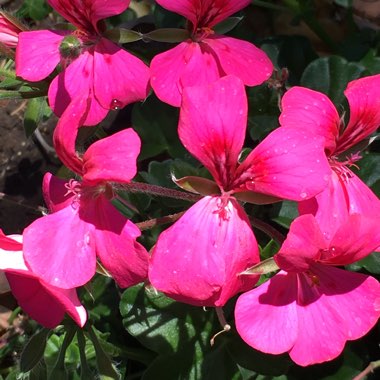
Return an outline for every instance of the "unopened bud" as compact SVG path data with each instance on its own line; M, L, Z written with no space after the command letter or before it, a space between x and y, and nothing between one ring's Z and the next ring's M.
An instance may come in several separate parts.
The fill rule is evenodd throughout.
M59 47L59 49L60 53L63 58L68 58L73 59L79 56L81 51L82 45L80 40L76 37L72 35L67 35L69 36L64 37Z
M9 48L16 48L18 41L18 35L19 33L27 30L27 28L16 18L10 14L0 9L0 42Z

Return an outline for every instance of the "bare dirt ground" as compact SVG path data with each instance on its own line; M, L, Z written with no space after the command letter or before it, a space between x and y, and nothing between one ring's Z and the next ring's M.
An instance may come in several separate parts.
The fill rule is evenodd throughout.
M36 137L26 138L22 119L25 106L25 102L21 101L17 102L13 101L6 104L0 104L0 223L0 227L6 234L15 233L21 233L24 228L41 214L39 207L44 205L41 194L41 183L43 175L46 171L56 171L57 161L52 153L42 147ZM50 145L51 133L56 121L51 119L48 124L40 126L40 134L46 143Z

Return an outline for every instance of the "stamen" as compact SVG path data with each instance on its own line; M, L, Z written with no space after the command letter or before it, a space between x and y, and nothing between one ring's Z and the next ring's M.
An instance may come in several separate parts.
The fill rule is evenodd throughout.
M193 40L197 42L199 42L211 35L215 33L211 28L207 27L200 27L202 28L197 28L193 36Z
M218 197L217 204L217 209L212 213L219 214L220 219L224 221L228 221L230 218L229 201L229 200L231 196L229 192L227 192Z

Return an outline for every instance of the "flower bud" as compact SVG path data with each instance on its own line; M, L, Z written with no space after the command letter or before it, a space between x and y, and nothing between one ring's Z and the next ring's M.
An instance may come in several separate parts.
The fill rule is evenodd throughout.
M18 34L26 29L16 18L4 11L0 9L0 42L7 47L14 48L17 46L18 40Z
M59 47L59 50L62 57L72 59L77 58L80 54L82 45L80 40L76 37L73 35L67 35L62 41Z

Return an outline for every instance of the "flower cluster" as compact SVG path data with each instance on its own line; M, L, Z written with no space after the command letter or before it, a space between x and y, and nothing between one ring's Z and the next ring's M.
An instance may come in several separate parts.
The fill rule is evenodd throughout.
M26 81L38 82L49 78L48 103L59 118L54 134L54 146L61 161L75 176L70 179L61 179L47 172L43 181L43 193L49 212L29 225L20 236L0 234L0 264L21 307L42 325L52 328L60 324L66 312L80 327L86 323L86 313L77 296L76 289L88 283L100 266L123 289L144 281L175 300L198 306L220 307L240 292L235 311L236 328L242 339L255 349L272 354L288 352L293 361L304 366L331 360L341 353L346 342L364 336L380 318L380 284L375 278L337 268L360 260L380 247L379 199L350 169L360 158L361 145L380 125L380 74L350 82L345 92L350 110L347 126L327 95L305 88L293 87L282 96L280 125L242 159L241 154L246 138L248 104L245 86L257 86L270 78L274 67L266 54L249 42L217 34L213 28L248 5L250 0L156 0L161 6L186 18L188 38L166 52L156 55L149 65L108 38L105 19L124 12L130 0L48 0L49 4L74 26L75 30L20 30L8 18L0 17L0 40L10 48L16 47L16 75ZM183 145L209 172L213 179L188 177L176 179L176 183L199 193L199 199L172 225L161 233L150 253L137 239L142 235L137 226L116 209L113 202L117 195L114 183L130 185L137 172L137 160L141 146L140 137L131 127L97 141L83 151L77 149L78 131L83 126L94 126L104 119L109 111L146 98L151 87L160 100L179 108L178 136ZM300 216L293 221L286 239L271 261L279 272L256 288L261 273L259 247L243 203L268 204L283 200L298 202Z

